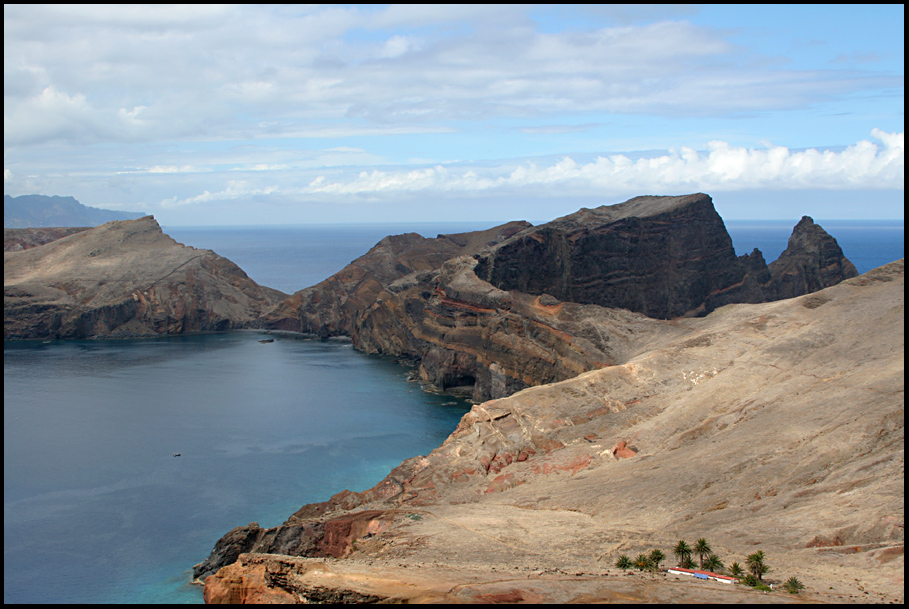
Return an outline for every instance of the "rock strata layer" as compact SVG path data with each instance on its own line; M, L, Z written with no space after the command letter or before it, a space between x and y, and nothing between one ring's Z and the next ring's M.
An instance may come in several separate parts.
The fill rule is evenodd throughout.
M75 232L29 249L4 253L4 338L9 339L116 337L134 337L230 330L256 324L261 315L288 295L255 283L236 265L211 251L184 246L164 234L152 216L135 220L114 221L95 228Z
M856 275L855 268L843 255L835 240L806 217L799 223L782 258L768 268L759 250L737 258L730 238L708 195L697 194L673 197L638 197L617 205L586 209L537 227L515 222L485 231L427 239L414 234L389 237L339 273L316 286L295 293L267 316L266 327L311 333L319 336L348 335L359 350L408 358L419 364L419 378L439 389L465 393L477 401L505 396L529 386L555 382L622 361L628 332L648 325L641 319L701 316L722 305L738 302L765 302L815 291Z
M326 502L304 506L279 527L263 531L257 527L232 531L238 557L227 570L216 552L198 572L218 573L206 581L206 600L217 603L240 591L280 591L288 602L341 594L396 601L471 602L511 601L556 602L652 601L662 596L748 603L747 589L671 581L665 576L635 583L611 567L620 553L632 556L660 547L665 553L680 539L706 538L728 565L762 549L772 569L769 579L780 582L795 574L808 588L802 597L815 601L903 601L904 486L903 441L904 264L901 260L815 293L776 302L725 306L702 318L652 320L649 332L631 336L622 362L556 383L534 387L474 406L450 437L431 454L406 460L371 490L339 493ZM298 540L321 528L300 558L287 557L287 539ZM338 533L331 544L322 543L332 522Z

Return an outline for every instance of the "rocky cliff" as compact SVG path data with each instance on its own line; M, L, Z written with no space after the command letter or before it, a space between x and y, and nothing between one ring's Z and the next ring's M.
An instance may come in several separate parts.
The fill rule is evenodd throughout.
M476 405L442 446L428 455L406 460L371 490L340 493L324 503L304 506L281 526L266 531L253 524L233 530L195 571L206 578L206 601L272 599L295 602L340 598L411 602L596 602L677 600L753 602L746 588L670 581L665 575L629 579L612 567L618 555L669 549L680 539L706 538L727 565L761 548L773 569L767 579L780 582L795 574L808 588L802 598L818 601L903 602L904 435L903 394L904 309L904 263L898 261L815 293L776 302L725 306L704 317L645 321L646 333L629 332L621 358L615 365Z
M414 234L386 238L371 251L325 282L297 293L268 315L266 326L327 336L342 334L350 336L358 350L407 357L418 363L420 378L439 389L464 391L478 401L508 395L525 387L558 381L622 361L628 328L648 325L639 319L703 315L717 307L734 302L764 302L809 293L857 274L831 237L807 218L798 224L786 253L769 269L760 251L737 258L730 238L708 195L697 194L671 197L638 197L617 205L582 210L540 226L513 223L481 232L426 239Z
M858 275L856 268L844 255L838 243L808 216L804 216L794 228L786 249L777 260L769 265L776 298L789 298L813 292L838 283L844 280Z
M547 293L560 300L633 310L654 318L668 318L701 314L727 302L762 301L767 299L760 287L770 276L751 273L752 267L737 259L731 240L709 196L701 194L673 197L639 196L621 204L582 210L540 226L526 230L480 254L477 275L499 288L533 294Z
M258 318L287 295L255 283L236 265L212 252L183 246L164 234L152 216L135 220L114 221L95 228L75 232L33 248L4 253L4 338L9 339L50 338L131 337L229 330L255 324Z

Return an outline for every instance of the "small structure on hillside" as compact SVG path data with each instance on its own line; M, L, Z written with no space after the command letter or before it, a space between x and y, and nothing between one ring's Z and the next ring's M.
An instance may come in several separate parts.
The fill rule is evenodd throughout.
M667 570L668 573L673 574L692 576L699 579L712 579L724 583L733 584L738 583L738 579L733 577L723 575L708 571L687 569L678 567L672 567Z

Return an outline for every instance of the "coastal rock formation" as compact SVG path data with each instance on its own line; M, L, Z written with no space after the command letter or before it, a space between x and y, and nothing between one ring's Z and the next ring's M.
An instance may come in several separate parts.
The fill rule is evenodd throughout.
M702 314L729 302L759 302L768 300L761 286L769 278L760 266L738 260L726 229L709 196L703 193L681 196L643 196L615 205L582 210L540 226L527 229L480 254L477 275L499 288L537 295L547 293L560 300L627 309L661 319Z
M414 234L389 237L330 279L295 294L266 316L266 327L329 336L347 334L359 350L403 357L418 363L420 379L438 389L465 393L477 401L505 396L530 386L565 380L584 372L623 361L627 334L648 326L648 319L702 315L726 303L775 301L782 290L788 297L813 291L855 275L855 270L830 236L807 218L796 228L791 245L772 274L759 250L737 258L730 238L708 195L697 194L671 197L638 197L617 205L586 209L537 227L524 223L512 223L485 231L427 239Z
M39 247L4 253L4 338L9 339L55 338L131 337L229 330L255 324L257 319L287 295L255 283L236 265L212 252L183 246L164 234L152 216L135 220L115 221L53 240Z
M561 382L531 388L474 406L447 440L429 455L408 459L371 490L340 493L326 502L304 506L271 534L317 526L341 518L370 520L381 512L382 530L347 527L345 559L244 554L226 574L235 585L262 580L270 568L300 601L309 590L379 596L386 599L439 599L444 592L461 601L532 598L540 602L652 601L662 595L748 595L749 591L700 584L630 579L610 568L618 555L670 549L678 540L705 537L728 565L759 549L766 553L779 582L794 574L808 587L802 598L840 602L852 599L903 602L904 262L900 260L816 293L776 302L725 306L704 317L650 322L666 330L630 337L623 360ZM640 450L633 459L613 459L611 449L623 440ZM216 602L215 579L205 598ZM815 543L819 539L838 539L835 545Z
M804 216L794 228L786 249L777 260L769 265L776 298L789 298L813 292L858 275L856 268L844 255L836 240L819 226L808 216Z
M431 240L414 233L386 237L369 251L336 274L317 285L298 291L267 316L269 328L300 332L326 337L341 335L354 336L361 314L374 304L382 291L393 282L410 274L437 270L448 260L459 255L471 253L491 243L495 243L530 225L525 222L511 222L488 230L439 236Z

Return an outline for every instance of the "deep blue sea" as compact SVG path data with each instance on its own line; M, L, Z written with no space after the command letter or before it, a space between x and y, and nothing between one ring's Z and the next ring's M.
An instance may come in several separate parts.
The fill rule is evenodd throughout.
M405 458L430 452L452 431L468 406L465 402L425 392L405 379L408 371L390 359L356 353L347 342L280 338L273 343L259 344L262 334L242 332L231 334L121 341L68 341L4 343L4 602L81 603L201 603L201 588L189 584L192 565L206 557L219 537L235 526L255 521L274 527L305 503L324 500L339 491L368 489ZM427 236L489 227L467 224L216 228L163 228L180 243L211 249L237 263L257 282L289 293L323 280L363 253L388 233L417 232ZM862 273L903 256L903 221L821 221ZM760 247L769 263L784 249L795 221L725 222L740 255Z

